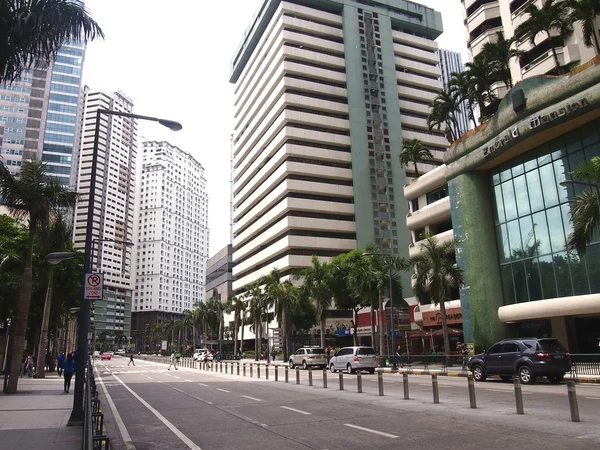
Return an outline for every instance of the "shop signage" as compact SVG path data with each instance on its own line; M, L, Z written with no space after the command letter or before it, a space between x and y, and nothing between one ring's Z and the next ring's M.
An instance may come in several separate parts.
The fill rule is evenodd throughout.
M492 154L505 146L511 141L517 138L521 135L521 131L527 131L535 129L543 125L551 122L576 111L590 104L586 98L583 98L575 102L569 102L552 111L548 114L538 114L523 122L526 125L523 127L515 126L501 135L490 143L490 145L483 147L483 155L486 156Z
M423 319L423 326L441 326L442 322L441 311L423 311L422 315ZM462 324L462 315L461 308L449 308L446 310L447 324Z

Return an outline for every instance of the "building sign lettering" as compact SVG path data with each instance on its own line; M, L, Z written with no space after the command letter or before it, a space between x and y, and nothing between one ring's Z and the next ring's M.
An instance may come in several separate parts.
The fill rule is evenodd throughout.
M590 104L586 98L583 98L575 102L570 102L553 111L548 114L540 115L540 114L533 116L527 121L525 123L529 130L532 130L558 119L564 116L572 113ZM490 155L506 146L511 141L520 136L521 131L517 125L512 130L507 131L494 140L490 145L483 147L483 155L486 156Z
M440 311L423 311L422 315L423 321L423 326L442 326L442 320ZM448 308L446 311L447 324L458 324L462 323L462 313L461 308Z

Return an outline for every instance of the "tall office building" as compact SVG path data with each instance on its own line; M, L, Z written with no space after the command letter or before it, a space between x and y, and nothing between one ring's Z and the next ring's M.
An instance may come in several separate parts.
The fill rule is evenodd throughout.
M325 259L374 242L385 252L406 255L410 239L404 221L409 209L401 191L413 169L400 167L399 157L404 139L418 138L431 148L436 160L428 164L419 164L419 172L423 173L441 163L447 144L443 132L429 131L426 121L431 103L442 87L436 38L442 31L441 15L430 8L402 0L359 1L351 0L296 1L264 0L234 57L230 81L235 84L234 183L234 291L240 291L276 266L285 274L310 265L312 254Z
M179 316L205 299L205 284L209 245L208 214L208 197L204 167L188 153L166 142L147 141L142 143L141 163L138 169L138 191L136 209L136 241L137 245L135 290L133 308L133 332L147 330L147 326L175 315ZM136 348L140 347L136 336Z
M514 37L516 28L528 19L529 15L524 12L527 6L534 2L539 8L543 5L543 0L462 0L469 52L472 59L480 53L487 42L495 42L497 38L497 32L503 31L506 39ZM546 74L553 70L555 66L551 46L555 47L561 65L579 64L587 62L595 56L595 51L593 47L586 47L583 40L583 34L580 23L575 23L573 34L563 40L559 37L554 35L550 38L544 33L540 33L536 38L535 47L528 41L519 44L518 48L526 53L520 58L511 60L510 66L513 83L532 76ZM506 92L506 87L499 82L495 89L499 97L503 97ZM600 26L600 20L597 20L596 32Z
M137 120L125 117L101 115L98 146L98 161L95 179L94 223L92 236L94 253L92 263L93 269L104 273L104 299L95 303L93 319L96 336L104 331L111 339L118 331L130 338L132 294L132 258L135 193L135 176L137 152ZM120 92L111 94L86 87L84 95L82 135L78 169L77 190L81 196L75 209L74 243L76 248L83 251L85 247L88 206L90 195L92 158L96 125L96 112L99 108L131 113L133 108L133 101Z
M461 72L465 69L462 62L461 53L443 49L438 49L440 64L442 85L444 90L449 91L450 89L450 81L452 77L452 74ZM467 106L466 102L462 102L460 106L459 111L455 113L458 123L458 129L454 130L456 136L460 136L470 129L470 125Z

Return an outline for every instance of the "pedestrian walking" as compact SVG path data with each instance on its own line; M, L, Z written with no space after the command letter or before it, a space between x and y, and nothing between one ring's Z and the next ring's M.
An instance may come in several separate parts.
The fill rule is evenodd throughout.
M72 354L69 353L66 359L63 364L64 376L64 392L69 393L71 382L75 369L75 362L73 358Z
M57 355L57 366L58 376L61 377L63 372L63 365L65 361L65 355L63 351L62 353L61 353Z
M135 366L134 359L134 355L132 351L130 355L130 359L128 365L133 364L133 366Z
M175 352L172 352L170 360L171 360L171 362L168 368L169 371L171 366L173 366L177 371L176 359Z
M34 361L35 361L35 357L32 353L31 355L29 355L27 362L27 373L28 377L32 377L35 370Z

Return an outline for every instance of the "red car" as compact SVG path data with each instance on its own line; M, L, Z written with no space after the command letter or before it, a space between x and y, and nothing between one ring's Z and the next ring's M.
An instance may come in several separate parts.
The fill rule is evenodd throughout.
M106 360L104 359L111 360L111 354L108 352L103 352L101 355L101 360Z

